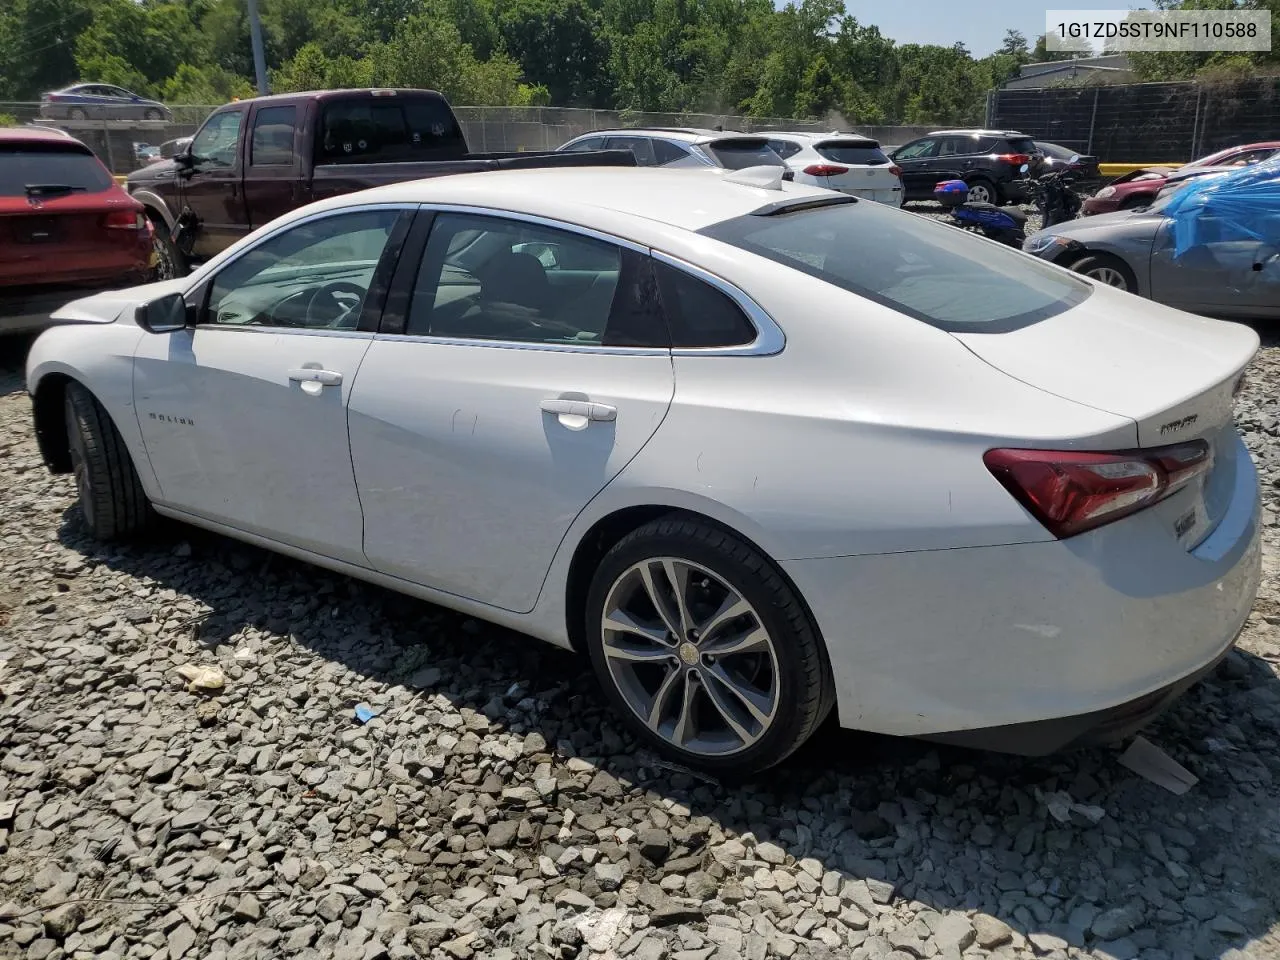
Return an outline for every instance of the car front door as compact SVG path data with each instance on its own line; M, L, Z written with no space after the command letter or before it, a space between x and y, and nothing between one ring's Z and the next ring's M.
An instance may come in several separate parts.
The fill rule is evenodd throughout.
M1176 254L1173 220L1166 218L1158 229L1152 248L1151 263L1152 299L1190 311L1214 315L1240 317L1269 317L1280 315L1280 229L1274 239L1261 241L1240 234L1211 213L1201 212L1196 226L1198 242L1180 255Z
M939 147L939 137L925 137L909 143L899 148L893 155L894 162L902 171L901 177L906 197L910 199L933 199L933 190L937 180L932 171L937 158Z
M190 147L190 165L179 171L181 203L195 215L197 223L191 254L198 259L207 258L221 251L249 232L249 221L241 184L242 174L239 141L246 107L239 105L212 114L194 137Z
M364 361L349 404L352 459L365 519L365 552L375 569L403 579L516 612L532 610L556 550L576 515L646 444L666 414L675 388L669 339L656 298L647 252L581 232L505 215L438 212L420 255L412 254L419 237L408 239L379 332Z
M133 396L146 451L159 483L164 504L185 513L343 561L364 565L362 516L353 478L347 431L347 404L360 364L370 344L390 272L413 211L397 207L375 206L316 215L277 232L198 282L187 295L198 312L192 328L142 338L135 355Z

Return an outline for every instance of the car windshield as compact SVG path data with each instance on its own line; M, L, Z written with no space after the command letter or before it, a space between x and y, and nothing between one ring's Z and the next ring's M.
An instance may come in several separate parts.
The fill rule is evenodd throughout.
M54 185L68 187L73 191L95 193L105 191L112 186L111 176L99 161L92 154L71 150L51 148L47 145L7 144L0 146L0 196L24 196L28 186Z
M871 203L846 203L766 216L747 215L706 227L699 232L782 264L892 308L931 325L950 331L999 333L1056 315L1084 301L1091 293L1090 285L1062 270L1002 246L975 238L954 227Z

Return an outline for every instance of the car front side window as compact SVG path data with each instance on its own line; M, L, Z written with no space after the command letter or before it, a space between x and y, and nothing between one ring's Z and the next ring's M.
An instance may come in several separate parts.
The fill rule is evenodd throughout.
M894 155L896 160L916 160L936 156L938 151L938 140L927 138L905 146Z
M208 166L223 167L235 166L239 132L243 117L243 110L233 110L212 116L194 137L191 147L191 154L199 162Z
M289 228L259 244L223 268L212 281L201 323L226 326L297 327L308 329L356 329L375 272L402 211L390 208L343 213L311 220Z

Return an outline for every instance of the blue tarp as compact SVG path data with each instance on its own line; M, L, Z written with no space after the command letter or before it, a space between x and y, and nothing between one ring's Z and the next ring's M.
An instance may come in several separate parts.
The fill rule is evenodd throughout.
M1175 259L1194 247L1214 242L1249 240L1280 246L1280 155L1261 163L1225 173L1194 179L1175 194L1161 212L1172 219Z

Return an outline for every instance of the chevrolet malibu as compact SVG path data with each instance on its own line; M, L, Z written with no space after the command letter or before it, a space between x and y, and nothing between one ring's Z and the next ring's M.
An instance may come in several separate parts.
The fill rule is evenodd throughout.
M1031 754L1127 734L1158 713L1229 651L1254 599L1259 579L1258 479L1232 420L1232 395L1259 342L1251 329L1164 308L931 220L780 178L774 168L733 172L607 169L496 171L399 184L324 201L270 222L185 278L77 300L31 348L27 372L41 451L51 471L74 474L85 524L100 539L136 535L161 514L505 625L588 656L609 700L644 742L680 762L730 776L781 762L834 710L842 726Z

